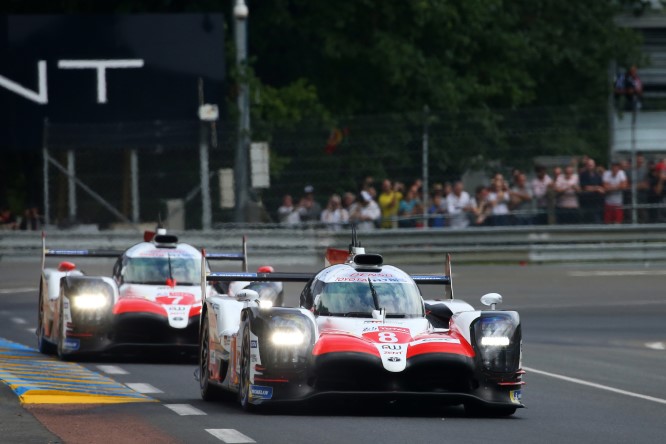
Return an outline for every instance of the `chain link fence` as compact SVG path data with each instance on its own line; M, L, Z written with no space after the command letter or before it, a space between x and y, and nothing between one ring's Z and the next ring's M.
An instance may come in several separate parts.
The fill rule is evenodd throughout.
M279 224L278 210L285 195L291 195L296 206L305 194L305 186L313 186L315 199L324 209L331 195L353 193L359 200L361 190L374 188L375 198L379 196L383 179L404 183L405 194L415 181L423 180L422 188L417 197L423 201L423 192L461 180L470 196L481 185L488 185L496 172L501 172L510 184L515 170L526 172L528 181L533 178L535 165L542 163L553 177L553 170L589 156L606 168L616 155L609 153L609 115L603 108L556 107L521 110L473 110L453 114L431 111L353 117L332 122L308 122L289 129L276 129L260 122L253 123L253 140L269 142L270 148L270 188L250 190L252 201L247 213L248 222ZM130 151L137 150L139 168L138 179L140 222L152 223L160 219L168 220L166 202L179 199L185 218L185 229L201 228L202 207L200 195L199 122L136 123L110 126L103 131L83 125L51 126L45 134L45 145L54 159L66 165L66 151L73 150L76 155L76 177L129 218L131 211ZM67 177L51 167L48 176L50 219L56 224L87 223L107 228L115 226L119 219L87 193L77 190L77 214L75 222L68 219ZM233 125L222 124L208 140L214 227L222 227L234 220L232 208L221 208L221 189L216 176L220 170L233 167L237 136ZM533 204L516 209L510 206L507 223L557 223L557 194L551 190L546 207L539 209ZM451 215L427 212L428 203L415 212L393 216L391 225L425 226L434 224L449 225ZM641 222L662 222L662 198L648 200L648 191L643 189L637 202ZM631 196L626 190L623 205L627 212L624 222L631 221ZM646 155L646 162L659 161L658 154ZM302 225L319 225L315 219ZM584 222L592 219L583 215L579 219ZM477 216L469 214L472 226ZM591 209L584 207L579 210L583 213Z

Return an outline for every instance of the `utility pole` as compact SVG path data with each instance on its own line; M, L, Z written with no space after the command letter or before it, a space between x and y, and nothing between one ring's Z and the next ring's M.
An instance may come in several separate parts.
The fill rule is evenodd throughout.
M247 76L247 20L249 13L245 0L237 0L233 9L235 21L236 64L238 69L239 87L237 102L239 113L238 137L235 156L234 173L235 193L236 197L235 222L240 223L245 222L246 218L245 212L247 207L248 199L248 154L250 142L249 86Z
M428 201L429 193L428 194L429 185L429 109L428 104L424 106L422 145L422 165L423 187L422 194L423 210L424 228L428 228L429 224L428 213Z

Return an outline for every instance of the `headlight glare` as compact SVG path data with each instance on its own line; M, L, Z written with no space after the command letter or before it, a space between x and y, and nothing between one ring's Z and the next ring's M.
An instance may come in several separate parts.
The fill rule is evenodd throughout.
M273 332L271 336L271 341L274 345L285 346L294 346L301 345L304 341L305 336L303 332L293 329L281 329Z
M92 310L101 308L107 305L108 301L107 296L101 293L84 293L80 294L73 298L72 304L74 308L84 310Z
M505 336L483 336L480 341L482 346L499 346L497 347L508 346L510 343L510 339Z

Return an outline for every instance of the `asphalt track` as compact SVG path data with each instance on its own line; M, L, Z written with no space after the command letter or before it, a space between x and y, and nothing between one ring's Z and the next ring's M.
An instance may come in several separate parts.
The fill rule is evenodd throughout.
M519 310L522 319L524 343L523 365L528 371L522 400L528 406L507 419L466 418L460 408L439 408L432 406L366 404L353 401L330 407L255 415L243 412L235 402L204 403L199 397L197 382L193 379L194 364L170 361L157 362L123 358L80 364L91 373L140 391L153 402L97 404L41 404L33 398L31 403L20 404L16 394L0 382L0 443L158 442L207 443L234 442L283 443L432 443L475 442L580 443L662 443L666 434L666 269L665 264L588 264L584 265L474 266L454 267L454 295L479 307L478 298L486 292L500 292L506 301L501 308ZM0 259L0 339L34 348L39 262L4 258ZM90 273L109 273L111 261L84 262L81 268ZM300 290L297 284L290 285L286 305L296 304ZM405 267L412 272L439 272L438 268ZM7 364L0 360L0 371L6 370Z

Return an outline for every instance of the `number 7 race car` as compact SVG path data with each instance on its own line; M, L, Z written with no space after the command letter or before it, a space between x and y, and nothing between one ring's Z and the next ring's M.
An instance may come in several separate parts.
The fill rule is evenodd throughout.
M145 240L124 251L104 250L64 250L46 249L44 236L37 333L39 350L44 353L57 353L61 359L70 359L76 356L113 351L127 351L152 347L171 347L182 352L196 353L197 348L202 294L215 293L209 284L203 288L199 284L202 266L208 271L208 260L241 260L246 271L246 246L243 238L243 253L210 253L203 257L201 252L190 245L179 242L176 236L166 234L166 230L159 228L156 234L149 232ZM117 258L111 277L84 275L72 262L61 262L57 269L45 268L45 257L88 257Z
M495 310L502 299L498 293L485 294L480 300L491 310L478 311L468 304L453 297L449 258L445 275L410 275L396 267L384 264L381 255L365 253L356 241L355 234L346 260L327 267L315 274L289 273L203 273L202 287L210 282L244 280L257 281L306 282L298 308L274 307L249 288L241 291L234 296L212 295L205 298L201 313L198 379L202 398L211 401L224 391L236 392L241 405L247 410L288 401L302 401L329 396L366 396L389 400L425 398L443 405L464 405L468 414L510 415L522 406L521 329L518 312ZM418 285L445 285L444 299L424 301Z

